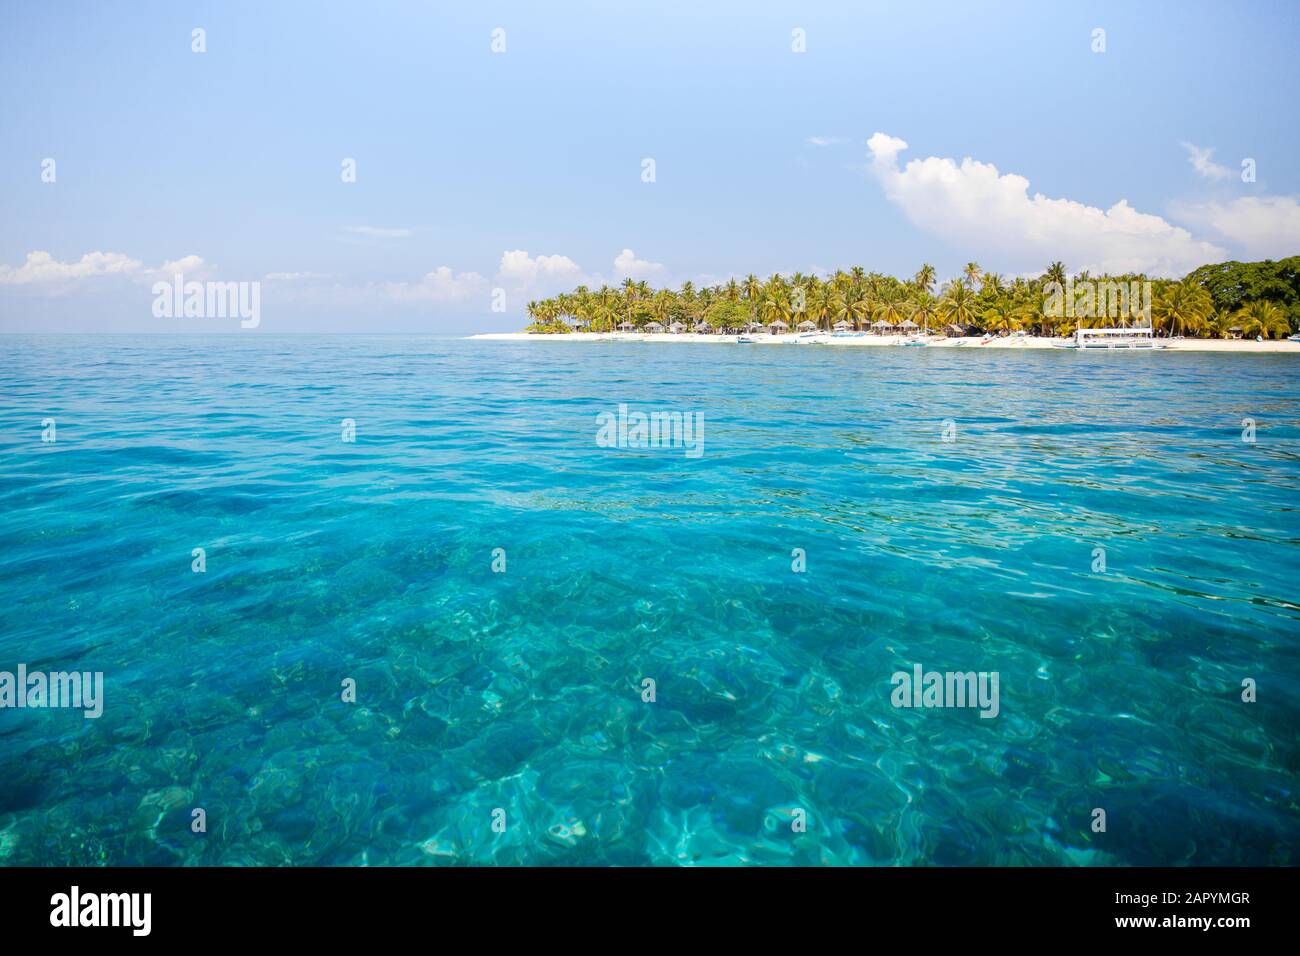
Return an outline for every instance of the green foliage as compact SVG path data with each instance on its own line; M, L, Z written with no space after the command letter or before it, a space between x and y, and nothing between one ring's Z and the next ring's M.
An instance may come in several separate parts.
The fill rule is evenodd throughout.
M1259 301L1273 302L1287 317L1291 329L1300 328L1300 255L1283 259L1244 263L1233 261L1203 266L1190 273L1187 279L1205 288L1212 298L1214 309L1217 313L1230 315L1239 311L1249 303Z
M559 334L571 331L570 322L597 332L608 332L629 318L638 329L655 320L666 327L677 321L691 329L701 317L713 328L740 328L755 320L766 325L780 319L793 326L805 318L826 329L841 321L860 328L876 318L896 327L909 320L932 331L950 324L967 329L1004 333L1022 327L1043 335L1070 334L1077 325L1106 324L1106 315L1074 310L1073 316L1047 307L1055 283L1063 288L1071 279L1075 286L1074 303L1087 302L1095 283L1137 285L1150 281L1152 323L1159 334L1218 336L1239 325L1244 335L1281 336L1300 326L1300 255L1281 260L1246 263L1228 262L1203 266L1181 280L1149 279L1142 275L1092 276L1084 272L1071 277L1063 262L1051 262L1039 277L1007 279L972 262L935 297L936 269L926 264L911 278L901 279L856 267L829 275L775 274L765 280L753 275L700 289L686 281L679 290L653 289L644 281L625 280L617 287L585 288L527 304L531 331Z
M705 321L714 328L742 328L753 320L753 311L748 305L740 301L733 301L729 299L721 299L713 303L708 309L704 316Z

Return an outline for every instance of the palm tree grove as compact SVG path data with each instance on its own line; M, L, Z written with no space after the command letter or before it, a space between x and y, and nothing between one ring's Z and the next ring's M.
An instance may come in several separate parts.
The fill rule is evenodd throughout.
M1090 288L1107 283L1133 289L1149 283L1150 320L1157 336L1279 338L1300 330L1300 255L1284 259L1244 263L1234 261L1200 267L1179 280L1151 279L1144 275L1093 276L1085 271L1071 276L1062 262L1052 262L1039 277L1007 279L970 261L959 276L936 290L936 268L926 263L910 278L902 279L854 267L824 278L797 272L787 277L777 273L764 280L752 274L717 285L698 288L688 280L678 289L652 288L647 282L626 278L618 288L577 286L573 291L527 303L530 333L645 331L741 332L759 327L819 329L894 329L963 334L1024 332L1044 336L1072 335L1076 328L1145 322L1145 317L1108 315L1084 302ZM1060 293L1076 298L1069 308L1059 308Z

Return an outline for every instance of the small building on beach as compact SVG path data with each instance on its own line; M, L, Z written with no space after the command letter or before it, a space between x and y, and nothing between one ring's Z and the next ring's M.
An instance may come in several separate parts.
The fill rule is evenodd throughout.
M656 321L652 321L643 327L643 331L656 334L664 332L664 328L662 324Z
M679 334L684 331L686 327L681 322L675 321L667 328L672 334Z
M810 320L804 320L797 325L797 330L802 332L807 331L815 331L819 328L815 323Z
M789 330L789 324L780 319L768 324L768 331L775 335Z

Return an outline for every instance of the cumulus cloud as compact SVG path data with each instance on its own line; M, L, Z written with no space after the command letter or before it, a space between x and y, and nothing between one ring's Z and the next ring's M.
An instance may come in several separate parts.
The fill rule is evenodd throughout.
M213 273L212 267L199 256L195 255L188 255L176 260L165 261L159 268L152 270L146 270L142 277L150 281L163 280L170 280L176 275L183 275L187 281L206 281Z
M625 248L614 260L615 273L620 277L630 277L636 279L644 279L661 274L664 270L664 264L637 258L631 249Z
M1228 179L1234 175L1232 170L1222 165L1212 161L1213 148L1201 148L1189 142L1182 142L1182 146L1188 153L1188 160L1199 175L1204 178L1217 179Z
M568 256L557 254L533 254L521 249L503 251L496 272L489 278L475 271L457 271L443 264L415 279L396 281L351 281L312 271L280 271L264 273L262 281L274 288L278 301L341 308L366 309L381 304L458 304L491 303L493 287L505 288L508 301L518 308L527 299L552 295L581 286L617 285L625 278L655 278L666 281L664 264L637 257L633 250L625 247L612 261L612 270L589 272ZM190 255L165 261L157 267L147 267L139 260L117 253L93 252L76 261L60 262L46 252L32 252L21 266L0 265L0 286L28 286L37 295L62 295L76 288L79 280L119 275L134 283L171 282L177 273L188 281L205 281L214 276L215 269L200 256Z
M19 266L0 265L0 285L47 285L62 284L80 279L103 276L135 274L144 269L143 263L120 253L96 251L84 254L80 260L64 262L55 259L48 251L33 251L28 254L23 264Z
M872 172L891 201L900 207L915 225L958 243L985 262L1004 272L1022 272L1060 258L1073 270L1116 273L1139 271L1162 276L1181 276L1198 265L1226 258L1222 247L1194 239L1190 233L1156 215L1139 212L1122 199L1105 210L1072 200L1029 193L1029 180L1013 173L1001 174L995 166L966 157L959 163L949 158L912 159L900 170L897 160L908 144L902 140L877 131L868 142Z
M441 266L427 273L417 282L386 283L383 287L385 294L396 301L420 301L443 302L460 301L482 293L485 287L485 279L477 272L455 273L449 267Z
M529 285L559 279L567 279L579 274L581 270L573 260L564 255L539 255L534 258L525 250L511 250L503 253L499 266L497 276L500 280L523 285Z
M1267 196L1263 197L1242 197L1231 201L1185 202L1171 204L1170 212L1177 218L1237 245L1248 258L1282 258L1300 254L1300 196Z
M188 279L203 280L212 273L211 266L195 254L164 262L156 268L146 267L142 261L120 253L98 251L87 253L78 260L59 261L46 251L34 251L28 254L24 263L18 266L0 265L0 285L19 286L32 286L35 290L61 292L84 280L112 277L124 277L139 282L151 282L170 279L177 274L182 274Z

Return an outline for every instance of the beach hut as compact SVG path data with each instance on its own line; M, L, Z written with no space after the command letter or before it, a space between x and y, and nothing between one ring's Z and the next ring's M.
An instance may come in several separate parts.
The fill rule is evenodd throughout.
M783 333L789 329L789 325L782 320L778 319L768 325L768 331L775 335Z
M888 322L882 319L879 319L872 323L870 327L878 334L883 334L884 331L893 327Z
M674 321L668 328L671 333L675 334L679 334L685 330L685 326L680 322Z
M920 325L909 319L903 322L899 327L909 332L920 328Z
M833 330L837 332L849 331L851 328L851 324L844 320L841 320L833 325Z
M948 334L959 337L965 336L965 330L960 326L950 323L947 327Z
M644 326L643 332L658 334L664 331L663 325L656 321L652 321Z
M797 325L797 330L802 332L809 331L816 331L818 327L815 323L810 320L804 320Z
M1238 326L1232 326L1227 331L1227 338L1236 339L1241 339L1243 336L1243 328Z
M707 323L702 320L700 320L694 327L693 331L699 334L707 334L712 332L712 327Z
M744 328L745 333L757 333L763 331L763 326L756 322L750 322Z
M629 320L625 320L618 325L618 330L628 332L636 330L634 324Z

